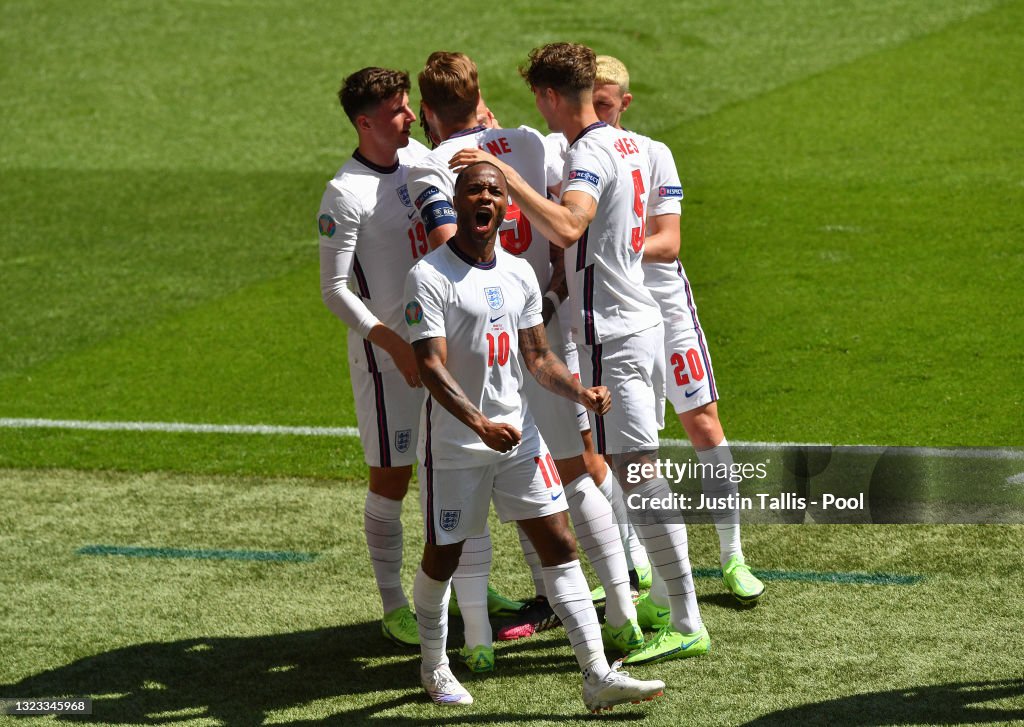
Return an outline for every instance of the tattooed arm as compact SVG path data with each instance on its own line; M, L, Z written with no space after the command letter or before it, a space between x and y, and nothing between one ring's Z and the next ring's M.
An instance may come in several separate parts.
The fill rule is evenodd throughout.
M433 399L456 418L476 433L487 446L499 452L507 452L516 446L521 438L521 432L511 425L492 422L470 401L446 368L447 342L445 337L435 337L417 341L412 344L415 353L421 380Z
M576 402L600 415L606 414L612 404L609 390L603 386L584 388L580 383L568 370L566 366L548 347L544 325L540 325L519 330L519 347L525 363L529 371L543 387L554 393Z

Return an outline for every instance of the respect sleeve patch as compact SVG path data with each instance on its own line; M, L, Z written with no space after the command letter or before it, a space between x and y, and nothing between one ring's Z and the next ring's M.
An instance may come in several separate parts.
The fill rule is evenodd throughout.
M659 197L664 198L670 198L683 199L683 190L681 186L659 186Z
M595 187L599 187L599 176L596 174L590 171L582 169L574 169L569 172L568 181L571 182L578 179L588 183Z
M423 191L415 200L415 205L417 209L420 209L423 205L425 201L432 197L441 195L440 190L435 186L430 186Z

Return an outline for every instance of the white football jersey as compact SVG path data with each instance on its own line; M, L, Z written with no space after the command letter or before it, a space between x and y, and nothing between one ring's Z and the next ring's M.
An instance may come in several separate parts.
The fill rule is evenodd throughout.
M643 262L644 280L661 311L667 330L680 327L693 328L695 312L691 309L686 288L686 280L682 265L679 261L665 263ZM643 149L647 151L651 165L651 184L648 205L648 217L669 214L680 214L683 191L671 150L664 144L641 135L635 134Z
M406 274L417 260L428 252L426 233L416 214L406 183L409 164L427 154L427 148L413 139L408 146L398 150L399 161L392 167L383 168L371 162L356 151L327 185L318 213L321 289L328 308L349 326L348 355L350 366L372 371L395 369L395 364L386 352L364 339L378 322L401 334L405 334L403 290Z
M409 273L405 287L405 316L410 342L437 337L446 338L447 355L446 368L473 404L491 421L510 424L523 432L523 441L510 453L502 454L487 447L473 431L428 396L421 421L418 455L421 462L436 469L454 469L481 466L539 447L540 438L521 393L524 377L518 354L518 330L542 324L541 295L530 264L495 247L495 259L490 263L478 263L463 254L450 240L417 263Z
M565 263L573 316L573 340L578 343L595 345L645 330L658 324L661 319L659 309L645 286L641 265L645 233L650 177L648 157L632 133L598 122L583 130L569 146L562 195L570 191L583 191L598 201L595 216L579 241L566 250Z
M456 133L411 167L409 174L409 191L428 232L441 224L455 223L455 213L452 204L456 176L448 166L451 157L461 149L477 147L499 158L517 171L532 188L545 196L548 184L547 147L541 134L532 128L523 126L513 129L489 129L479 126ZM501 245L507 252L526 259L533 269L542 290L546 290L550 280L549 240L533 227L517 205L510 202L500 232Z

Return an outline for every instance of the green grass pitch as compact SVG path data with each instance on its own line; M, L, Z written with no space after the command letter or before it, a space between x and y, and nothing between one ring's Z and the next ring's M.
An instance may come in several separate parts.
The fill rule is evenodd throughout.
M463 50L478 61L485 98L504 125L543 125L515 68L535 45L570 38L625 60L637 99L623 121L673 148L686 191L682 254L712 347L726 432L734 440L930 445L1024 446L1020 293L1024 285L1024 2L899 0L636 3L385 3L200 0L83 2L0 2L0 417L354 427L342 327L322 306L318 289L314 213L324 185L356 143L333 95L343 75L368 64L416 70L433 49ZM498 649L499 671L467 682L478 702L464 712L439 714L420 694L414 654L388 646L376 635L378 608L360 527L364 469L357 440L342 438L0 428L0 698L89 694L97 698L92 724L547 724L584 722L574 661L560 631ZM773 580L766 602L750 611L733 607L714 578L698 578L698 591L715 646L709 658L642 669L670 684L661 703L617 710L604 720L665 724L1001 724L1024 720L1018 573L1024 533L1019 526L751 526L744 529L744 547L758 569L805 573L881 572L921 577L909 586ZM276 562L83 555L89 545L315 554L313 561ZM495 523L494 583L523 596L531 586L511 531ZM690 542L695 567L715 566L714 532L695 525ZM420 527L414 498L405 508L407 583L415 565ZM54 719L0 717L17 725L52 724Z

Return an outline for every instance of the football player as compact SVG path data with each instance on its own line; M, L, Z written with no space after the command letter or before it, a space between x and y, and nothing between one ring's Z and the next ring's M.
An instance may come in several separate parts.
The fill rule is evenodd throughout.
M649 197L647 231L643 260L644 280L661 310L665 326L664 352L666 369L665 392L694 447L702 468L702 489L709 498L738 497L738 487L727 477L716 476L715 472L730 471L733 460L718 414L717 403L718 393L706 338L699 321L691 287L679 258L681 201L683 192L672 153L666 145L637 134L651 161L651 183ZM738 510L723 510L712 513L720 545L720 557L725 585L741 603L755 603L764 594L764 584L752 574L744 559L741 545ZM597 117L611 126L621 130L621 117L633 100L629 87L629 72L620 60L610 56L598 56L593 102ZM659 626L666 624L667 599L663 583L655 576L652 590L637 602L642 625ZM626 662L657 656L650 646L648 652L631 655Z
M400 515L412 472L423 391L413 352L405 336L402 293L406 273L426 250L425 236L406 188L408 164L428 151L409 135L415 117L409 105L410 78L404 72L370 66L347 76L338 93L340 104L358 133L358 147L328 184L318 212L321 290L325 305L348 326L348 358L360 437L369 471L369 487L365 501L364 530L384 613L381 629L384 636L400 644L415 646L419 641L416 624L400 581L403 533Z
M583 387L547 347L540 289L529 263L506 253L497 243L498 229L506 214L508 191L504 177L492 163L478 163L463 170L454 187L455 235L415 265L407 277L405 318L423 382L429 393L424 408L423 430L418 449L422 508L425 516L426 544L413 589L421 638L421 682L435 704L468 704L474 701L450 671L446 651L449 586L465 540L484 531L491 499L502 521L517 520L540 554L548 594L569 638L584 676L583 699L592 712L625 702L652 698L664 690L663 681L639 681L610 668L602 650L601 632L566 516L566 498L527 401L521 397L525 368L550 392L604 415L611 404L607 387Z
M543 135L531 128L501 129L480 124L482 104L475 63L464 54L440 51L431 54L418 78L423 112L427 124L440 143L431 153L413 165L409 174L409 189L424 223L432 247L449 240L455 229L452 202L455 175L449 168L449 160L459 149L486 148L513 168L539 195L560 179L552 177ZM629 586L629 577L621 543L617 537L611 506L598 490L595 481L602 482L610 476L600 457L592 457L590 474L579 429L586 416L565 399L551 396L529 377L523 391L556 464L556 475L565 484L572 520L580 540L607 593L603 634L609 646L626 653L644 644ZM499 236L504 250L528 261L544 292L544 319L554 349L565 355L556 310L561 298L551 289L552 271L549 240L531 226L529 219L513 203L507 210ZM543 626L556 624L547 596L539 559L526 535L519 533L534 579L537 596L510 627L499 631L499 638L520 638ZM493 665L489 627L477 629L474 618L467 619L467 664ZM466 586L457 575L456 590L460 608L465 613L464 593ZM480 599L481 588L476 586L476 600Z
M583 381L592 386L608 385L617 404L607 415L590 413L597 451L610 456L622 484L640 505L628 513L638 536L667 587L671 621L653 641L675 658L707 654L711 642L699 611L689 559L686 526L678 509L658 507L673 500L670 486L663 477L645 477L657 455L663 369L663 328L660 310L645 285L641 263L646 232L650 172L648 159L635 136L598 120L592 101L597 59L590 47L556 42L533 50L522 73L534 94L537 106L552 131L561 131L569 141L560 204L544 198L506 164L480 150L461 150L450 162L457 169L488 158L506 175L512 197L534 225L554 243L566 249L566 268L573 314L572 333L579 350ZM628 469L639 475L631 484L625 476Z

